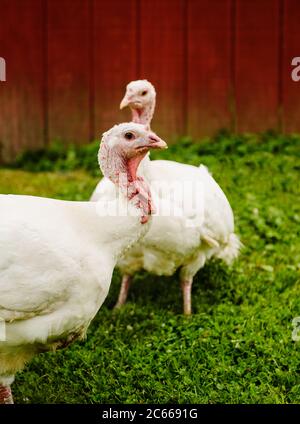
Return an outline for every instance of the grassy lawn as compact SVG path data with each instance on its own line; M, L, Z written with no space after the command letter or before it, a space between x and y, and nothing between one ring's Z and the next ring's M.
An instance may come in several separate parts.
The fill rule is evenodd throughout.
M227 195L235 213L237 231L245 246L240 257L230 269L220 262L210 262L197 275L193 288L193 316L189 318L182 317L182 302L177 275L171 278L160 278L144 274L136 275L127 306L113 314L112 307L117 297L121 277L115 272L109 296L90 327L87 340L73 344L70 348L58 352L38 355L17 378L13 386L16 403L167 403L300 403L300 342L292 342L292 319L300 314L300 137L287 138L271 135L263 137L247 136L233 139L225 135L202 145L195 145L184 139L160 156L194 164L206 164ZM95 172L88 172L87 166L81 166L74 151L57 168L48 160L46 168L52 172L32 172L13 169L0 169L0 192L37 195L76 200L88 199L99 178ZM42 165L27 158L18 162L26 169L43 169ZM90 154L97 150L90 148Z

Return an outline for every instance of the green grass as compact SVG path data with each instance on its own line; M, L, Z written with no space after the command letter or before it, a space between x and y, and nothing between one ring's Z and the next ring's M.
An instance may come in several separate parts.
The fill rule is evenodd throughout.
M184 139L159 156L194 164L205 163L230 199L236 218L236 228L246 248L231 269L219 262L210 262L197 275L193 288L193 316L189 318L182 317L182 302L177 275L171 278L159 278L142 273L136 276L127 305L115 314L112 309L118 292L121 277L115 272L109 296L90 327L86 341L74 343L69 349L37 356L17 378L13 388L16 402L21 403L127 403L131 402L142 403L300 403L300 342L292 342L292 319L300 314L300 138L296 136L286 137L269 134L257 136L248 135L231 137L225 134L203 144L192 144L189 139ZM88 199L97 180L96 143L86 148L93 159L81 149L66 153L60 150L60 156L49 159L49 152L42 152L43 159L36 157L30 162L30 155L18 159L18 164L36 173L10 169L0 169L0 192L30 194L77 200ZM93 164L89 173L87 163ZM54 172L36 172L43 169Z

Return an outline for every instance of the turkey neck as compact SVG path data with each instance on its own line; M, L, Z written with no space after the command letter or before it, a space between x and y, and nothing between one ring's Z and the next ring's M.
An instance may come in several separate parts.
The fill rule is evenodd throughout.
M150 125L153 117L155 106L155 100L143 108L139 109L131 108L132 116L132 120L133 122L145 125L147 129L150 129Z
M132 158L127 158L122 154L118 154L110 150L105 143L101 143L99 158L100 166L104 175L113 182L132 205L141 211L141 223L145 223L149 221L149 217L154 211L154 206L153 208L151 193L147 183L141 175L137 175L137 171L141 161L145 158L145 154Z
M156 102L155 98L151 103L144 108L142 109L135 109L131 108L132 116L132 122L133 122L145 125L148 130L152 129L151 128L150 125L152 120L155 108ZM143 172L146 170L150 161L150 152L141 160L140 170Z

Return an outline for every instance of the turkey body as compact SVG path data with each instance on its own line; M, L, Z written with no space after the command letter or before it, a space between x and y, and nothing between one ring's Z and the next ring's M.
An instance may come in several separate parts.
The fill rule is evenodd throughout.
M103 174L109 179L114 190L104 193L98 203L86 202L70 202L52 199L27 196L0 195L0 404L13 404L11 388L15 373L23 368L24 364L38 353L65 346L77 339L83 338L91 321L101 306L107 296L114 268L120 256L148 231L152 213L154 209L150 191L145 181L136 177L139 164L150 149L164 149L168 145L155 134L138 123L124 123L114 126L103 134L98 154L98 161Z
M0 319L5 328L5 333L0 342L0 383L5 384L6 377L14 374L36 353L65 346L73 340L84 337L89 324L104 301L108 292L114 267L121 252L139 238L147 229L148 225L140 225L140 218L132 211L132 216L106 216L99 205L88 202L71 202L27 196L0 195Z
M177 269L181 267L181 274L183 278L191 278L198 271L211 256L217 256L229 263L238 253L239 242L234 233L234 220L232 210L228 201L222 190L204 166L196 167L169 161L152 161L146 172L145 176L151 183L151 187L155 186L155 180L159 174L160 180L168 184L181 183L183 188L185 183L190 184L194 195L198 195L200 199L198 203L199 207L195 209L185 208L184 199L173 206L173 211L177 208L179 216L166 216L154 215L150 230L141 241L122 256L118 263L122 272L132 274L142 268L157 275L173 275ZM159 207L164 200L163 198L157 198L155 204Z

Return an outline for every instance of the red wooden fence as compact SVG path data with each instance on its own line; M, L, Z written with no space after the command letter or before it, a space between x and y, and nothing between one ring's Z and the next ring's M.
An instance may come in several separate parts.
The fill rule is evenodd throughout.
M7 82L0 82L0 141L2 148L1 158L14 157L20 150L44 146L53 140L59 139L65 142L83 143L95 138L112 124L129 119L129 113L117 111L127 81L139 78L147 78L157 87L158 103L153 125L154 129L169 140L178 135L189 134L198 139L225 127L233 131L259 131L271 128L286 132L300 131L300 84L291 80L291 59L300 55L300 0L24 0L0 0L0 56L6 60Z

